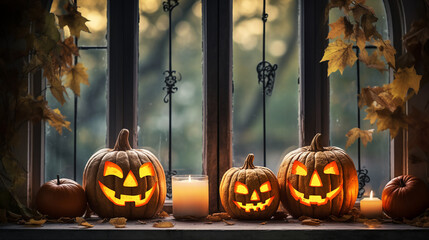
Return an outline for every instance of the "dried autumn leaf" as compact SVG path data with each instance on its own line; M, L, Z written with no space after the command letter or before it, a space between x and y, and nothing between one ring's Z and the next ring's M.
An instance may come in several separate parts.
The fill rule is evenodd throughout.
M302 225L304 225L317 226L321 224L321 221L318 219L317 219L310 218L306 219L302 221L301 222Z
M368 142L371 142L372 140L372 135L374 131L374 129L364 130L359 129L361 128L353 128L346 134L347 140L345 148L347 149L349 147L359 138L361 139L362 144L366 147Z
M84 218L80 217L76 217L75 219L76 223L80 224L81 223L86 221Z
M61 42L58 43L61 48L60 55L61 60L62 58L63 65L61 66L65 67L69 67L73 65L73 56L79 56L79 50L77 46L75 45L73 37L70 37Z
M157 222L153 224L153 227L160 228L170 228L174 227L174 224L172 222L168 221L160 221L162 222Z
M382 39L378 39L374 41L373 45L376 46L377 46L377 51L378 55L382 55L390 65L394 68L395 68L395 57L396 51L391 44L390 40L387 40L383 41Z
M137 222L144 225L148 223L147 222L142 220L137 220Z
M233 225L236 223L228 221L224 219L221 220L227 225Z
M347 44L343 41L338 38L335 42L331 42L325 50L324 56L320 62L328 61L328 77L332 73L340 70L341 75L347 65L352 66L357 59L356 55L352 48L352 44Z
M397 72L394 74L394 78L393 82L387 85L386 86L390 89L393 96L402 99L400 100L405 100L407 95L407 93L410 88L414 90L416 94L417 92L418 94L420 83L421 78L422 80L422 75L417 75L416 71L414 67L406 68L399 68Z
M383 131L389 128L390 132L390 135L392 139L397 135L400 129L406 129L408 126L406 116L402 111L400 107L392 113L388 109L380 108L374 104L365 110L368 113L364 120L370 120L371 125L372 124L377 121L377 132Z
M355 24L353 29L353 33L351 39L357 42L356 43L356 44L359 48L361 52L362 52L366 51L365 47L366 39L365 34L361 28L360 28L358 24Z
M350 38L353 33L353 26L346 17L341 17L335 22L328 25L332 28L328 34L327 39L333 39L342 35L344 35L345 40L346 39L350 39Z
M158 217L163 218L169 217L169 214L167 212L163 211L161 211L158 215Z
M41 226L48 220L44 219L36 220L32 218L30 220L25 222L25 225L30 225Z
M95 226L91 224L86 221L84 221L78 224L80 226L84 226L86 228L91 228Z
M305 219L310 219L312 218L304 215L302 216L301 216L297 219L300 221L307 220Z
M363 222L363 224L367 226L369 228L377 228L381 226L381 222L376 219L370 219Z
M85 23L89 20L82 16L73 5L68 3L65 7L66 11L67 10L68 14L64 15L57 15L59 23L60 28L64 28L64 26L68 26L70 30L71 35L76 36L78 39L80 36L80 32L83 31L90 33L89 29L88 28Z
M380 34L377 32L376 28L377 27L373 24L378 21L378 19L374 14L370 13L366 14L362 14L364 15L361 17L361 26L365 34L366 39L369 40L372 38L382 38Z
M125 228L127 220L125 217L117 217L115 218L111 218L108 222L114 226L116 227L114 228Z
M360 51L359 58L360 60L367 65L367 67L376 69L380 71L381 73L387 70L385 67L385 63L381 60L377 51L374 51L369 57L367 51L362 51L361 53Z
M262 222L260 224L262 225L266 225L267 223L267 221Z
M231 217L227 212L222 212L218 213L213 213L212 216L217 216L221 218L222 219L228 220L232 218Z
M361 21L361 17L366 14L370 14L374 15L374 9L362 3L359 3L350 8L352 12L354 20L357 22L359 22Z
M222 221L222 218L219 216L214 216L210 215L206 217L206 220L213 222L218 222Z
M62 128L65 128L71 131L70 124L70 122L65 120L65 116L63 116L58 108L53 110L48 107L47 106L44 110L44 115L50 125L56 129L59 134L62 134Z
M73 91L75 95L80 96L80 84L82 84L89 85L88 78L88 74L86 73L86 69L83 65L82 63L78 63L70 69L70 70L66 75L66 81L64 86L69 88Z

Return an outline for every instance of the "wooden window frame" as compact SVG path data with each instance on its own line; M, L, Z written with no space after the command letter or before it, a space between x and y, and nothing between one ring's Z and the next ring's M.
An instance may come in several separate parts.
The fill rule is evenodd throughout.
M218 190L222 175L232 166L232 11L232 0L202 0L203 21L203 114L202 118L203 128L203 173L209 175L210 213L222 210ZM138 0L107 0L108 32L108 96L107 133L106 146L112 147L119 131L123 128L129 128L132 147L137 147L137 118L138 108L137 99L138 81L138 59L139 39L138 25L139 13ZM316 132L323 133L323 144L329 144L329 81L327 77L327 64L319 62L328 43L326 36L329 30L324 18L324 7L329 0L300 0L300 36L301 46L300 63L299 140L300 146L308 145ZM44 151L44 123L38 124L30 123L28 129L28 206L30 204L40 186L44 181L43 175ZM393 43L398 52L402 51L401 44L401 37L405 31L404 16L404 7L403 0L384 0L388 17L388 22ZM391 173L392 177L406 172L407 152L406 131L391 141ZM36 93L40 90L43 82L41 77L33 76L37 79L28 89ZM409 6L407 11L411 13L414 6Z

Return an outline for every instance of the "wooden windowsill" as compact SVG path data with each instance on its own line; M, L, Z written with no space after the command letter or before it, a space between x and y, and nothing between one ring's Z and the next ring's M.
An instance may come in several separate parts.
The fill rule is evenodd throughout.
M101 239L152 239L156 240L167 239L247 239L315 239L319 240L324 239L345 239L350 240L357 239L361 240L378 239L402 239L411 239L415 240L420 239L426 239L429 234L429 228L420 228L402 224L392 224L394 223L383 224L378 228L371 229L360 223L339 223L325 222L318 226L312 226L302 225L296 220L291 219L289 222L272 220L263 225L261 221L244 221L228 220L235 225L227 225L223 222L216 222L209 224L203 222L181 221L177 221L170 217L162 220L174 222L174 228L156 228L151 225L157 220L147 220L145 225L135 221L128 221L125 229L115 228L110 223L97 223L98 217L87 221L93 223L95 227L87 229L76 224L47 223L41 227L34 227L14 224L0 225L0 239L58 239L62 240L71 239L75 240L80 239L88 239L92 240Z

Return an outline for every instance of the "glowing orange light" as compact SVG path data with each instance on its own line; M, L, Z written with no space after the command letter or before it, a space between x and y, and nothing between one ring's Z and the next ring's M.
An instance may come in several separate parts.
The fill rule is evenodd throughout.
M157 182L155 182L154 186L150 189L145 192L145 198L141 199L141 194L135 195L131 195L121 194L119 198L115 197L115 191L109 188L103 184L99 181L99 185L102 191L109 200L116 205L121 206L125 206L126 201L127 202L133 202L135 203L135 207L139 207L147 204L151 198L157 186Z
M289 181L288 180L288 184L291 196L297 201L300 201L301 204L308 206L315 205L319 206L327 204L329 200L331 200L337 196L340 192L342 189L342 183L340 186L333 190L327 193L325 198L323 198L319 195L309 195L309 198L305 198L303 193L302 193L295 189Z
M237 193L242 194L246 194L250 193L248 191L248 189L246 185L242 183L237 181L235 184L234 188L234 192Z
M323 185L321 181L320 177L316 170L315 170L312 175L311 179L310 180L310 186L313 187L322 187Z
M139 171L139 177L142 178L148 176L155 176L155 172L152 163L148 162L140 166Z
M325 174L330 174L339 175L339 172L337 164L334 160L333 162L330 163L325 166L324 171Z
M233 201L234 203L237 207L245 210L245 212L250 212L250 210L257 211L263 211L268 206L270 206L274 199L274 196L264 201L266 202L259 202L255 205L252 203L243 204L243 203L235 201Z
M106 176L111 175L116 176L120 178L123 178L123 173L121 168L116 164L112 162L108 161L107 160L104 166L104 169L103 176Z
M251 201L260 201L259 195L257 194L256 190L254 190L251 196Z
M271 191L271 185L269 181L268 181L264 183L263 183L260 188L260 192L262 193Z
M124 181L123 186L126 187L134 187L138 186L138 184L136 178L132 172L131 170L130 170Z
M294 174L302 176L306 176L307 174L307 169L305 165L298 161L296 161L293 163L292 170L292 174Z

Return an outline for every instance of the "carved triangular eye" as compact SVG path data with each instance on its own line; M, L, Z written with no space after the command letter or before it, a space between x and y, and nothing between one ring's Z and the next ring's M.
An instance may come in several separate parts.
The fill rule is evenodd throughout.
M307 174L307 169L305 165L298 161L296 161L293 163L292 170L292 174L294 174L302 176L306 176Z
M237 181L235 184L234 188L234 192L240 194L249 194L248 189L246 185L242 183Z
M120 178L123 178L123 172L121 168L116 164L112 162L108 161L106 161L104 168L103 176L106 176L111 175L116 176Z
M339 172L337 164L335 161L332 162L326 165L323 172L326 174L330 174L339 175Z
M148 162L140 166L139 171L139 177L142 178L148 176L155 176L154 169L152 163Z

